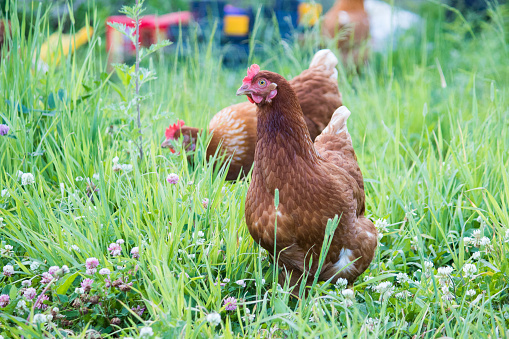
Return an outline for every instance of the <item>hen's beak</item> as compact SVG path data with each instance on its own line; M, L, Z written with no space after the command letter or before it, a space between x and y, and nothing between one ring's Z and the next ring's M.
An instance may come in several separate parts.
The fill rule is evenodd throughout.
M251 94L252 92L249 88L249 84L244 84L237 90L236 94L237 96Z
M172 153L174 153L174 151L172 147L171 141L173 140L170 139L166 139L161 145L162 148L169 148Z

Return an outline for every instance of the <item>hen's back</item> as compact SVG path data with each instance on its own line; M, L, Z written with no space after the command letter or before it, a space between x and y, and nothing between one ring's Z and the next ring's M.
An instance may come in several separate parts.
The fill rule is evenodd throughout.
M337 80L338 76L336 67L338 60L330 50L322 50L316 53L309 68L291 80L290 83L296 94L305 117L306 123L310 132L313 141L328 124L335 109L342 105L342 97L339 91Z
M314 144L317 151L324 160L344 169L354 178L360 188L362 197L364 197L364 186L362 174L358 164L356 155L353 147L351 138L347 128L347 120L351 113L344 105L336 109L329 124L316 139Z

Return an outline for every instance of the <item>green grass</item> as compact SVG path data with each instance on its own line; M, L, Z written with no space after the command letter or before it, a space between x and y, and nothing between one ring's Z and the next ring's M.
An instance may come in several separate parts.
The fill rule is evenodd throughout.
M0 277L0 294L10 294L10 305L0 309L0 334L6 337L65 336L61 328L70 328L77 337L94 329L107 335L136 336L141 326L150 326L159 337L270 337L379 338L442 337L507 337L509 264L506 232L509 228L509 61L507 8L499 7L492 12L492 21L472 30L461 18L449 24L443 20L443 9L429 4L425 25L403 37L394 52L374 55L358 75L341 67L339 85L346 105L352 112L348 125L366 183L367 214L374 220L386 219L389 224L370 268L354 283L355 300L348 300L334 284L319 284L302 301L290 298L286 284L277 285L270 262L248 234L244 219L244 201L249 181L225 182L223 172L203 161L204 144L194 153L195 165L189 165L184 155L173 155L160 148L166 126L180 117L189 125L205 127L212 116L223 107L244 100L234 95L246 70L219 67L219 53L215 45L192 45L190 56L177 60L170 55L155 56L143 66L156 69L158 78L143 88L142 112L145 158L139 159L130 141L137 137L133 110L124 111L118 104L132 99L132 94L106 66L105 37L94 36L92 42L45 73L32 67L32 58L48 35L48 13L43 9L25 12L34 24L26 27L13 20L13 48L0 64L0 120L11 127L10 137L0 137L0 190L7 189L9 194L0 198L1 246L12 245L12 251L2 251L0 266L13 265L14 275ZM48 327L25 325L30 313L14 310L21 296L21 281L30 279L38 294L42 293L41 274L54 266L67 265L71 271L50 285L47 315L54 306L73 323L65 325L55 317ZM285 46L263 41L260 35L256 41L263 49L252 58L263 67L291 78L306 68L317 43L301 47L296 43ZM97 257L101 268L110 268L113 280L125 276L133 283L131 291L105 287L105 277L95 273L90 296L99 295L102 305L83 297L77 307L71 304L80 298L74 291L85 277L85 259ZM464 240L479 229L491 245L467 246ZM121 256L112 257L106 247L118 239L125 240ZM133 164L132 172L112 171L114 156L123 164ZM222 301L229 296L239 299L237 311L226 311ZM33 173L36 183L22 186L17 171ZM222 322L216 327L205 319L208 313L219 312ZM100 177L92 180L97 189L90 200L86 179L96 174ZM449 283L452 300L444 300L440 279ZM171 172L181 176L177 185L169 185L164 178ZM454 269L447 279L437 269L448 265ZM476 266L475 276L465 276L466 263ZM147 309L141 317L128 310L141 305ZM390 282L394 292L381 295L385 282ZM140 248L140 259L131 258L131 248ZM398 273L407 273L411 280L398 282ZM218 284L224 277L231 280L223 288ZM256 316L246 322L246 309ZM119 326L109 324L114 317L120 318ZM246 288L234 283L245 279ZM103 23L93 20L100 32ZM475 296L468 296L466 290L475 290ZM202 199L210 199L206 209ZM424 268L427 260L434 266Z

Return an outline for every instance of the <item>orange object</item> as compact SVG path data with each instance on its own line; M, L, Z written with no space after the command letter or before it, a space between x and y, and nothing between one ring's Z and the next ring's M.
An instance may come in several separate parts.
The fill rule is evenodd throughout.
M298 7L298 11L299 15L298 21L299 25L302 25L307 27L312 26L316 24L321 14L322 14L323 8L321 4L311 3L300 3Z
M224 19L224 23L223 30L226 36L245 36L249 34L249 15L225 15Z

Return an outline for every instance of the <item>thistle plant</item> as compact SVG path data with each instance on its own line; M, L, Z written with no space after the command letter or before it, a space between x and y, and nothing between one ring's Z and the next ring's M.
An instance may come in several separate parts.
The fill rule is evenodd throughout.
M140 96L140 90L141 86L149 81L156 79L155 71L144 68L140 68L140 62L154 52L171 44L170 40L164 40L150 46L148 50L141 47L139 39L140 35L139 32L141 15L144 10L143 6L144 0L140 1L136 0L136 4L131 7L127 6L123 6L120 12L133 20L135 24L134 33L132 28L120 23L108 22L108 25L127 37L134 44L136 55L135 65L131 66L124 63L113 65L119 75L127 86L129 91L134 91L134 96L132 100L128 100L128 96L123 96L123 102L120 106L120 110L122 110L128 114L135 108L136 115L137 131L132 134L132 136L137 135L137 145L139 152L140 159L143 159L143 143L140 104L141 100L147 99L147 96Z

